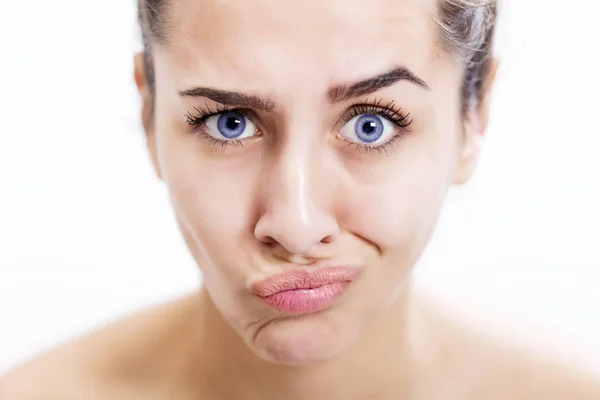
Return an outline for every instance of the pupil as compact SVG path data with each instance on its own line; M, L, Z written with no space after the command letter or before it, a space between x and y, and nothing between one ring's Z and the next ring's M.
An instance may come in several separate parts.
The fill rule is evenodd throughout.
M383 134L385 130L385 126L381 118L375 115L371 114L365 114L360 117L356 123L354 130L357 137L360 140L367 143L373 143L379 139Z
M376 129L376 123L372 121L368 121L370 122L366 122L363 126L363 129L366 134L372 134Z
M231 130L236 130L240 124L240 122L237 118L233 117L231 117L227 119L226 124L227 128Z

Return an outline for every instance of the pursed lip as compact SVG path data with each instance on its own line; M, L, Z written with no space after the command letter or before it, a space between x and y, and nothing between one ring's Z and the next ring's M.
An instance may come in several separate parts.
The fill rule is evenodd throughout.
M344 266L333 267L318 269L294 269L265 279L254 283L250 287L251 292L261 297L268 297L277 293L295 290L307 290L320 288L324 286L340 283L349 283L358 277L360 273L360 269Z
M296 268L251 284L250 291L259 297L267 304L281 312L291 314L307 314L317 312L330 307L344 294L350 285L362 272L359 268L347 266L330 266L326 268Z

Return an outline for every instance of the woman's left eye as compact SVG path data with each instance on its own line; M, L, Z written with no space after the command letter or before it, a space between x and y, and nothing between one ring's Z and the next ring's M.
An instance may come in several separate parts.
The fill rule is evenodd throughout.
M362 114L353 118L348 122L344 126L341 130L341 137L345 140L369 147L377 147L389 141L396 131L395 125L385 117L374 114Z

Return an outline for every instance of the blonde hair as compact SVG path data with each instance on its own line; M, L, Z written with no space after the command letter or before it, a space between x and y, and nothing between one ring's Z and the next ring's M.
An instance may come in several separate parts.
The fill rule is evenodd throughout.
M493 45L498 9L497 0L437 0L438 10L436 21L439 28L438 33L438 39L440 44L448 53L457 58L464 65L464 72L462 92L463 112L478 105L486 91L484 85L492 67L493 59Z

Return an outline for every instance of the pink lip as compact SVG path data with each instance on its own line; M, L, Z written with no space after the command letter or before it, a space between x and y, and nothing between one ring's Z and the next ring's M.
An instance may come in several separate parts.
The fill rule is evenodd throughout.
M250 285L250 290L274 308L284 313L297 314L313 313L328 308L338 300L345 292L352 281L358 277L360 270L356 268L344 267L335 267L315 270L295 269Z

